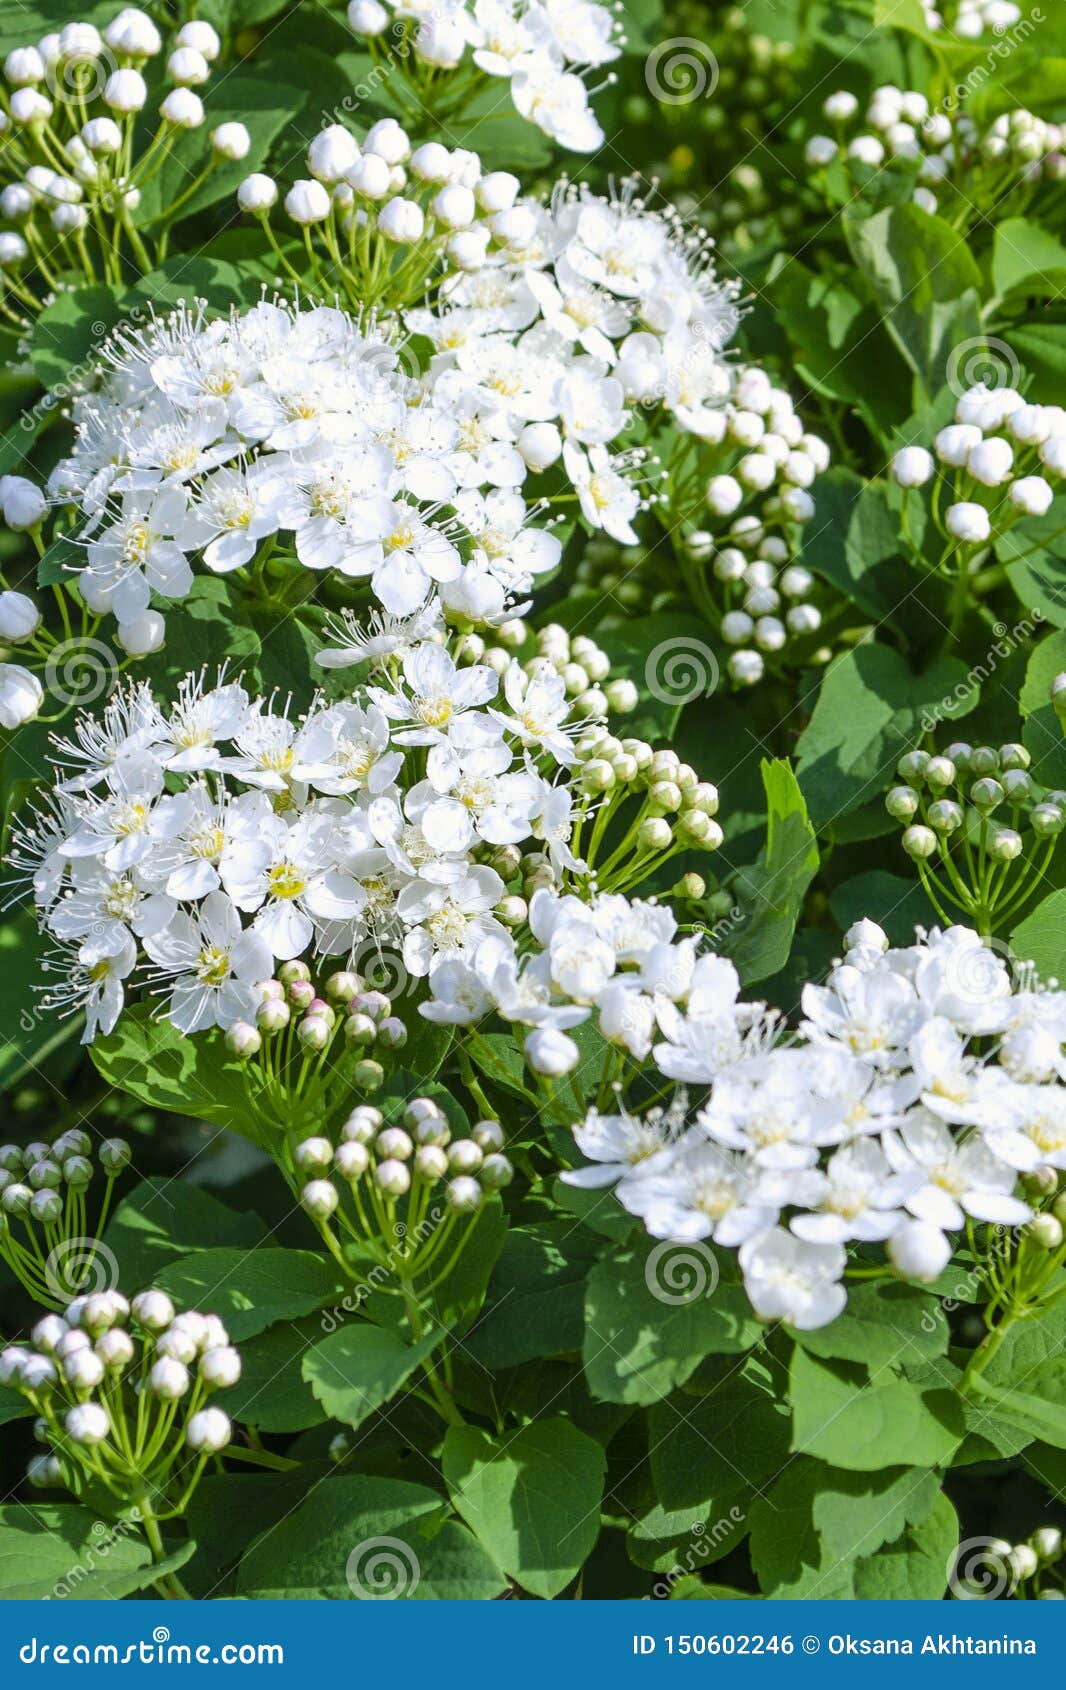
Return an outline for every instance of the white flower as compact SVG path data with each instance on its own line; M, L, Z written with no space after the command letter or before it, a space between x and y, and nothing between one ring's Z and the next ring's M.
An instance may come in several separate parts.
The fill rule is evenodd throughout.
M257 932L243 930L239 912L222 892L211 892L194 915L178 914L163 932L145 938L144 949L170 987L168 1015L179 1030L189 1034L214 1026L228 1027L235 1021L253 1019L257 1003L256 984L271 975L273 963L269 946Z
M905 1174L920 1173L924 1182L905 1198L906 1206L915 1217L937 1228L955 1230L963 1226L966 1213L977 1219L1010 1226L1024 1222L1032 1213L1027 1205L1011 1195L1016 1179L1015 1170L1001 1160L983 1140L975 1135L960 1142L941 1121L919 1110L904 1122L897 1137L885 1138L884 1149L895 1170Z
M810 1330L829 1324L845 1307L846 1293L841 1281L846 1261L845 1251L840 1245L808 1243L777 1227L742 1243L738 1253L746 1290L757 1314L764 1320L784 1320L799 1330Z
M733 1248L767 1231L778 1219L779 1207L767 1185L765 1174L744 1157L690 1137L669 1158L664 1167L648 1160L626 1175L616 1193L626 1210L643 1218L648 1232L654 1237L688 1242L709 1238Z

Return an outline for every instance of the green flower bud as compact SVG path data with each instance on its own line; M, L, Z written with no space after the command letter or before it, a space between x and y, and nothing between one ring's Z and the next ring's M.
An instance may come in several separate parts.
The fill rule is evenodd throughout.
M1046 802L1035 805L1029 817L1034 833L1041 838L1053 837L1061 833L1066 822L1066 813L1057 805Z
M86 1156L75 1155L67 1158L63 1164L63 1177L70 1186L76 1189L87 1187L91 1182L93 1171L92 1164Z
M1000 768L1006 770L1027 771L1031 765L1031 755L1022 743L1010 742L1001 746L999 750Z
M111 1180L121 1173L123 1168L127 1168L134 1153L125 1139L105 1139L100 1147L100 1165Z
M902 847L908 855L919 860L928 858L935 854L937 847L936 835L931 828L921 825L914 825L906 829L902 837Z
M649 818L640 824L637 834L638 845L642 851L664 851L673 843L673 832L668 823L662 818Z
M506 1156L495 1151L486 1157L480 1170L480 1180L485 1188L491 1190L501 1189L510 1184L514 1176L513 1166Z
M938 832L948 834L955 832L963 824L964 814L961 806L952 800L940 799L930 805L927 815L928 823Z
M36 1191L48 1189L57 1190L62 1183L62 1171L56 1163L50 1160L41 1160L33 1164L29 1170L27 1177L29 1185Z
M407 1043L408 1035L405 1023L399 1017L386 1017L380 1024L378 1031L378 1043L387 1050L396 1050L401 1048Z
M310 982L311 978L310 968L302 961L297 959L284 962L278 972L278 978L287 989L297 982L304 983Z
M475 1174L481 1167L484 1159L481 1149L472 1138L453 1140L448 1152L448 1163L449 1171L454 1174Z
M370 1059L362 1059L355 1066L353 1073L353 1080L357 1089L368 1092L373 1092L381 1088L385 1078L383 1066L378 1062Z
M359 1013L350 1015L344 1024L344 1037L347 1044L360 1048L372 1045L377 1036L377 1028L375 1022L366 1014Z
M327 1180L320 1179L311 1181L302 1188L299 1199L301 1207L314 1219L320 1221L328 1220L337 1209L339 1201L338 1193L332 1183Z
M954 783L956 776L955 766L946 756L931 756L927 764L924 773L927 785L931 788L939 790L945 789Z
M407 1161L411 1156L414 1148L411 1136L401 1127L387 1127L378 1136L375 1143L375 1148L379 1157L387 1160L392 1159Z
M334 1163L336 1170L348 1183L353 1184L363 1177L370 1163L370 1154L365 1144L353 1141L346 1141L339 1146L335 1154Z
M901 779L910 784L920 784L924 779L925 769L930 759L930 754L921 750L912 750L901 757L897 765L897 773Z
M892 787L886 796L885 805L888 814L898 821L910 821L918 811L920 800L918 792L909 785Z
M998 828L988 842L988 853L995 861L1006 862L1015 860L1022 854L1023 844L1021 836L1015 830L1007 828Z
M994 748L987 746L977 746L971 753L969 761L970 772L979 777L998 774L999 769L999 754Z
M414 1167L417 1177L431 1184L446 1177L448 1170L448 1159L444 1150L436 1145L422 1145L415 1152Z
M299 1171L306 1174L322 1173L328 1169L333 1159L333 1148L328 1138L319 1135L310 1137L297 1144L293 1152L293 1165Z
M34 1192L29 1205L29 1213L34 1220L47 1225L54 1225L61 1219L64 1207L63 1200L55 1189L43 1188Z
M954 763L958 775L968 770L973 747L967 742L954 742L945 748L944 755Z
M1005 794L1003 787L999 781L989 776L984 776L973 783L969 791L970 802L983 814L988 814L1004 801Z
M1007 798L1011 804L1016 806L1026 803L1032 795L1032 783L1029 774L1020 769L1009 769L1003 773L1001 783Z
M503 1131L500 1123L494 1120L484 1120L476 1123L471 1132L472 1139L482 1152L486 1154L502 1149L505 1140Z

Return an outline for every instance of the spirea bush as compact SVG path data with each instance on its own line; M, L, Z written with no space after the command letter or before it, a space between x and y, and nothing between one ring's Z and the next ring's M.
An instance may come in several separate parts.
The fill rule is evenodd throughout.
M1011 0L751 0L748 5L459 0L431 9L357 0L344 10L262 1L50 15L46 0L0 24L0 714L3 844L0 1595L272 1599L1062 1599L1066 1586L1066 323L1064 18Z

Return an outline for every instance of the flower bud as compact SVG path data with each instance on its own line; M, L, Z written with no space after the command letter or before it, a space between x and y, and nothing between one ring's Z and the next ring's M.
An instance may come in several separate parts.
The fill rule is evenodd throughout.
M270 177L261 173L253 173L243 180L237 191L237 201L241 210L256 216L265 216L277 201L278 191L276 182Z
M213 1405L199 1411L189 1419L185 1432L186 1441L191 1448L201 1453L217 1453L224 1449L230 1441L232 1433L231 1422L225 1412Z
M299 1196L300 1205L313 1220L326 1221L335 1213L339 1202L339 1195L330 1180L318 1179L308 1182L302 1189Z
M580 1056L579 1047L567 1034L555 1028L546 1027L535 1029L527 1036L524 1048L527 1061L534 1072L549 1077L560 1077L573 1071L577 1066Z
M394 1198L405 1195L410 1188L411 1176L406 1164L396 1159L387 1159L377 1164L374 1173L375 1182L380 1190L387 1196Z
M110 1424L107 1413L99 1404L85 1403L72 1407L65 1416L64 1424L67 1435L74 1444L87 1447L100 1444L108 1438L110 1431Z
M294 222L304 226L312 226L325 220L330 210L330 197L326 188L318 181L311 179L301 179L296 182L286 195L284 202L284 210Z
M365 1144L355 1141L345 1141L338 1147L334 1157L334 1165L337 1172L349 1183L355 1183L364 1175L369 1165L370 1157Z
M935 1226L916 1220L906 1220L889 1239L886 1245L887 1254L898 1274L903 1278L928 1283L935 1281L951 1259L951 1246L944 1234Z
M133 1342L128 1333L119 1327L102 1334L95 1342L94 1351L108 1371L119 1371L133 1360L135 1349Z
M457 1213L471 1213L479 1208L482 1200L482 1190L477 1180L463 1174L449 1182L446 1191L448 1206Z
M227 1388L236 1384L241 1376L242 1366L240 1357L236 1349L231 1346L222 1346L206 1350L200 1359L199 1372L206 1385L213 1389Z
M509 1158L498 1152L494 1152L486 1156L480 1170L479 1178L484 1187L489 1190L501 1189L510 1184L514 1176L514 1170Z
M414 1158L414 1169L416 1176L430 1184L445 1177L448 1172L448 1158L443 1148L436 1145L422 1145L416 1150Z
M303 1173L321 1172L328 1169L333 1159L333 1148L328 1138L321 1136L312 1136L298 1144L293 1153L294 1166Z
M211 133L212 150L219 159L226 161L242 161L249 153L251 146L251 137L247 128L242 122L230 121L218 125Z
M131 1161L132 1153L130 1145L124 1139L114 1138L103 1141L99 1147L98 1156L101 1167L110 1178L114 1178L124 1170Z
M133 1298L131 1308L134 1318L145 1330L155 1333L161 1333L169 1326L175 1317L174 1305L167 1294L157 1289L149 1289L138 1294Z
M1043 1213L1033 1217L1025 1226L1025 1233L1035 1241L1040 1247L1050 1251L1059 1249L1063 1240L1063 1227L1059 1220L1052 1213Z
M204 109L202 100L188 88L179 87L172 90L162 101L159 109L160 115L164 122L178 129L191 130L200 126L204 120Z
M175 1401L182 1397L189 1388L190 1378L187 1368L182 1362L170 1356L164 1355L153 1363L149 1373L149 1386L155 1395L166 1401Z

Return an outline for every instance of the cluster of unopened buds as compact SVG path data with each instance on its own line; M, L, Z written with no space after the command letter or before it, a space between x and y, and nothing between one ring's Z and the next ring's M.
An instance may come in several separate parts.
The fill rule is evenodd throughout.
M729 677L737 687L751 686L761 680L768 666L794 655L788 648L794 646L801 661L808 662L829 654L814 652L811 642L821 629L822 612L815 600L820 594L811 571L791 560L791 548L781 535L762 535L755 544L756 557L740 545L716 546L711 533L699 530L690 533L683 543L688 560L702 568L706 601L718 611L711 622L730 651L725 665ZM707 563L717 588L707 582Z
M352 970L333 971L319 988L307 964L297 958L282 965L277 976L258 983L255 989L260 999L254 1021L237 1021L226 1032L226 1047L243 1063L258 1058L266 1091L278 1090L283 1098L301 1094L304 1084L327 1078L331 1067L348 1048L359 1056L350 1078L360 1090L375 1092L384 1081L385 1069L379 1057L403 1047L408 1037L405 1023L391 1014L392 1002L385 993L368 987L362 977Z
M833 126L833 134L815 134L806 141L804 158L816 182L842 200L866 189L884 173L903 172L913 177L912 201L934 215L949 195L954 202L952 212L969 221L977 197L998 204L1014 186L1062 180L1066 173L1062 128L1020 107L981 128L969 115L932 109L925 94L885 84L875 90L864 111L856 95L841 89L827 97L822 110ZM838 183L823 173L843 167Z
M158 27L145 12L125 7L100 31L90 22L72 22L37 43L12 49L4 59L0 106L5 184L0 193L0 214L11 227L0 233L0 278L7 295L0 308L14 322L65 283L122 280L122 262L128 258L145 273L156 265L156 241L218 163L245 158L251 147L249 132L241 122L223 122L212 131L208 161L176 197L145 221L140 215L144 188L155 179L180 137L205 123L202 88L221 49L218 34L207 21L184 23L171 42L164 72L169 88L158 105L158 126L143 142L141 116L151 97L144 70L165 48Z
M825 441L806 430L787 390L776 386L760 367L751 366L740 372L711 444L717 445L717 468L704 487L705 508L715 517L736 519L725 536L716 532L716 538L744 547L758 548L771 528L793 529L810 521L816 508L810 490L817 477L829 467L830 453ZM746 507L757 500L754 510Z
M903 755L896 768L902 782L887 793L885 804L890 815L905 826L901 845L916 864L928 896L942 919L948 906L961 911L985 934L1014 919L1041 882L1066 822L1066 791L1044 791L1029 776L1030 754L1022 744L976 747L957 741L938 754L916 749Z
M938 4L929 0L922 0L926 25L931 30L949 32L964 40L978 40L990 30L1002 35L1022 21L1023 9L1013 0L939 0Z
M484 663L502 677L514 659L514 646L524 644L528 633L534 633L535 653L521 663L523 672L531 679L549 672L559 677L576 719L605 717L609 713L626 713L635 709L639 698L635 682L625 677L611 677L611 657L588 635L575 635L557 623L546 624L534 632L520 619L514 619L482 636L474 632L463 637L457 659L460 664Z
M892 460L892 477L905 492L931 486L932 515L950 545L984 546L1025 517L1045 515L1051 507L1057 484L1066 472L1066 408L1029 403L1015 388L976 385L963 392L955 407L955 421L936 434L933 453L921 446L903 447ZM904 499L904 533L910 531Z
M625 39L615 7L592 0L518 0L501 6L494 0L440 0L432 7L391 0L351 0L346 13L351 31L364 39L372 56L411 82L419 103L443 121L494 79L507 79L513 107L565 149L590 153L603 143L604 134L590 106L584 75L605 66L620 55ZM611 72L604 85L615 81Z
M132 1159L129 1143L117 1138L102 1141L95 1149L89 1134L81 1129L68 1129L51 1144L37 1141L23 1147L14 1144L0 1145L0 1255L35 1301L47 1307L61 1307L87 1286L93 1286L107 1266L98 1244L109 1212L115 1181ZM103 1180L102 1194L94 1191L95 1213L90 1221L87 1210L88 1191Z
M454 1137L442 1108L430 1097L414 1097L403 1109L401 1124L387 1124L382 1111L370 1104L358 1104L344 1121L336 1147L327 1136L313 1136L296 1144L291 1154L295 1178L305 1181L299 1188L299 1203L322 1233L332 1254L351 1272L358 1273L363 1251L426 1294L447 1274L466 1237L458 1221L478 1211L488 1195L507 1186L513 1178L513 1165L503 1152L504 1134L496 1120L480 1120L465 1137ZM356 1247L352 1261L344 1255L345 1242Z
M423 298L432 275L445 264L454 271L476 271L484 264L496 230L502 231L521 184L509 172L485 172L477 153L434 141L416 147L395 118L377 121L360 142L341 124L324 127L311 142L306 159L309 176L296 181L283 195L283 210L289 222L302 232L311 271L284 251L269 220L282 191L271 176L253 172L237 189L239 209L261 220L286 278L332 303L341 293L357 312L384 301L391 310Z
M716 817L719 805L718 791L670 748L655 749L650 743L630 736L621 740L599 725L589 730L577 744L581 755L580 784L586 799L578 812L572 847L581 851L598 891L626 893L645 881L670 858L685 851L715 851L725 838Z
M29 1344L11 1344L0 1353L0 1382L27 1397L37 1415L35 1434L46 1450L31 1462L29 1476L34 1486L79 1489L86 1479L98 1482L124 1501L136 1503L143 1519L165 1520L183 1512L208 1460L230 1444L232 1427L227 1413L207 1400L213 1392L234 1385L241 1376L241 1360L218 1316L190 1311L179 1313L166 1293L150 1288L128 1300L116 1290L100 1290L71 1300L61 1313L46 1314L32 1329Z

